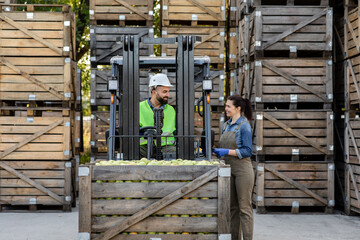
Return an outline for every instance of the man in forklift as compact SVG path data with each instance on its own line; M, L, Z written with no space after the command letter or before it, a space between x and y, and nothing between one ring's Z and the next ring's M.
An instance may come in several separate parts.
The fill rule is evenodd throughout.
M168 104L167 104L169 96L170 91L170 87L173 87L170 82L168 78L165 74L159 73L150 78L149 84L149 88L151 88L151 97L141 102L140 103L139 112L140 110L140 128L149 127L155 127L154 118L154 110L157 109L162 108L163 111L162 136L168 136L161 138L161 142L162 152L170 154L176 154L175 142L175 138L170 136L173 136L176 129L176 113L174 108ZM146 138L142 137L140 140L140 158L147 157L148 142ZM152 143L152 153L151 157L154 157L155 149L155 140L153 145Z

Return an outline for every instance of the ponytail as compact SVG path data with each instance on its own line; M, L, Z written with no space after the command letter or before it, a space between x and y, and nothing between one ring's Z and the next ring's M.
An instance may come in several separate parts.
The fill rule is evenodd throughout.
M228 99L232 101L235 107L240 107L242 112L246 118L250 121L253 120L253 112L251 104L252 103L248 100L250 99L243 98L239 95L235 94L236 95L229 96Z

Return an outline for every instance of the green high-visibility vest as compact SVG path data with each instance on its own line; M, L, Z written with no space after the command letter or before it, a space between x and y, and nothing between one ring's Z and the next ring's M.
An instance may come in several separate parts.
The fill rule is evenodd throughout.
M167 104L166 103L163 109L164 117L163 121L162 134L164 136L172 136L174 131L176 130L175 125L175 111L173 107ZM148 103L148 100L143 100L145 101L140 102L140 119L139 124L140 122L140 127L154 126L154 113ZM170 145L174 145L175 143L175 138L173 137L168 137L166 138L162 138L161 141L161 146ZM140 145L145 145L147 144L147 140L141 137L140 141Z

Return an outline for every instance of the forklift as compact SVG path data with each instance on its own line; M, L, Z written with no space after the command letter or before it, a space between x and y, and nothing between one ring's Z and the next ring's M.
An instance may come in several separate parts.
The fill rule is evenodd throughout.
M201 41L201 37L180 35L174 38L141 38L135 35L124 35L116 40L123 46L123 55L111 58L112 74L108 82L108 90L111 94L110 105L110 126L106 134L108 153L108 160L133 160L140 159L140 137L146 137L148 141L148 158L150 159L154 140L155 142L155 159L160 160L182 159L197 160L211 159L212 149L214 141L214 133L211 129L210 108L210 93L212 89L212 81L209 76L210 58L206 56L202 57L194 57L194 47L196 42ZM154 120L155 126L140 128L139 119L140 85L139 75L140 69L161 70L167 70L176 71L176 135L172 135L176 140L176 154L167 154L162 152L161 141L164 137L161 132L163 115L162 109L154 111ZM159 45L168 44L177 44L176 57L139 57L139 48L141 44ZM201 136L194 135L194 121L195 105L203 121L203 131ZM202 96L195 101L194 82L202 82Z

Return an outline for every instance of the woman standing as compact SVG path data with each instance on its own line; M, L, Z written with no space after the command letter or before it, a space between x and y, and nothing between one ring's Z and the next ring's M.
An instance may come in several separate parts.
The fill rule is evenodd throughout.
M232 240L251 240L253 237L253 219L252 196L252 192L254 184L254 173L250 157L252 154L252 130L249 121L252 120L252 109L250 101L238 95L234 95L229 97L228 96L225 109L226 115L231 118L224 124L220 141L220 148L215 148L213 152L220 158L221 157L225 160L226 164L230 164L231 168L231 228Z

